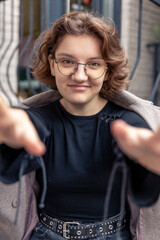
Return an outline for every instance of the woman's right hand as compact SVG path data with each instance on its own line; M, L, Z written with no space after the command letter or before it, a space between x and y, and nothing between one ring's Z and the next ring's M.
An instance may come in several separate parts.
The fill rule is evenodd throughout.
M43 155L45 152L45 146L41 141L35 128L29 117L25 111L20 109L13 109L5 104L2 99L1 97L0 99L0 144L4 143L5 144L13 148L23 148L28 152L33 155Z

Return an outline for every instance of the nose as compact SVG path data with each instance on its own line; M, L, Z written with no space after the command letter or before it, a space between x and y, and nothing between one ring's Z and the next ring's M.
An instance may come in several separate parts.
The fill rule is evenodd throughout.
M77 69L75 73L73 75L74 80L81 82L86 81L88 80L88 76L86 72L86 68L85 64L78 64Z

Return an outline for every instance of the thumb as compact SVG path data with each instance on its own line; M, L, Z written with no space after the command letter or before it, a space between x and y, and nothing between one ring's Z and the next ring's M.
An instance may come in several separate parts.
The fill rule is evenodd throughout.
M32 130L31 134L23 134L22 140L23 144L25 150L31 154L36 156L43 155L45 153L46 149L45 145L44 144L40 139L37 133L37 132Z
M127 128L130 128L131 130L131 127L123 121L121 120L118 120L114 121L111 125L111 131L113 135L117 140L124 139L126 136L127 132Z

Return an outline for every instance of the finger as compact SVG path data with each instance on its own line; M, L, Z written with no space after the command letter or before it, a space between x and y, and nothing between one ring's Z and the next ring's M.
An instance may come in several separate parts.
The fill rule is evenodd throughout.
M120 120L116 120L116 121L112 123L111 127L111 131L117 142L122 151L127 154L130 158L135 158L137 155L139 151L139 144L140 138L139 133L136 128L133 127L124 122L125 121Z
M26 151L33 155L40 156L38 155L43 155L45 153L46 149L45 145L44 144L40 139L37 133L34 129L31 129L30 134L27 132L27 134L23 134L22 140L23 144L24 147Z
M123 121L121 120L118 120L114 121L111 125L111 131L114 137L118 140L126 138L127 130L129 126L130 129L130 126Z
M156 140L160 141L160 127L154 134L152 137L152 140Z
M0 116L5 113L8 109L9 107L4 101L0 95Z
M44 144L40 141L33 141L35 142L29 141L30 142L26 141L24 146L25 150L31 154L36 156L40 156L44 154L46 150L46 148Z

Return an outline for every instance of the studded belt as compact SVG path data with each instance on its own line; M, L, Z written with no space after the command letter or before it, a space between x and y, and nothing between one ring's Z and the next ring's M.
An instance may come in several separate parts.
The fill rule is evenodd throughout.
M125 228L127 224L127 220L126 216L122 216L117 215L117 217L111 218L106 221L102 222L90 223L84 224L74 221L73 222L69 221L64 221L53 218L49 216L43 212L41 212L39 218L40 218L40 222L48 228L53 231L67 239L86 239L110 235L115 233Z

